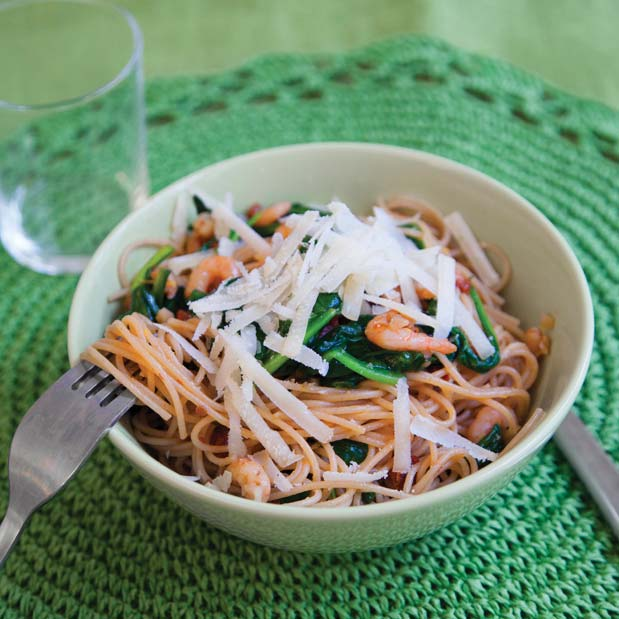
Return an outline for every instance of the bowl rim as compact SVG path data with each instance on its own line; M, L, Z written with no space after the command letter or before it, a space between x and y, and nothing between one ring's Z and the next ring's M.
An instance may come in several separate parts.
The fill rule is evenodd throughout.
M341 521L381 517L396 517L401 513L440 505L472 492L476 487L493 485L521 462L525 461L547 442L568 413L582 386L588 369L593 345L594 321L592 300L583 270L567 241L548 219L527 200L502 183L473 168L450 159L423 151L392 145L361 142L316 142L266 148L232 157L204 167L170 184L149 198L144 206L126 216L106 237L93 256L78 282L71 305L68 326L68 348L71 364L77 363L80 352L75 339L76 325L82 308L88 301L85 291L87 281L94 276L115 238L127 230L153 204L190 186L207 172L213 172L241 161L250 162L267 154L289 154L307 151L333 150L341 153L365 150L375 153L402 157L428 164L447 173L453 172L470 177L477 183L485 184L520 205L537 224L541 226L559 247L563 254L571 274L578 283L578 295L583 298L585 311L582 319L584 328L585 344L574 367L573 377L560 393L551 414L547 414L533 431L505 455L473 474L452 484L402 500L351 507L335 507L327 509L310 509L289 504L260 503L218 491L184 478L156 460L124 434L118 425L109 430L109 438L118 450L142 473L175 491L218 507L243 511L275 519L306 521Z

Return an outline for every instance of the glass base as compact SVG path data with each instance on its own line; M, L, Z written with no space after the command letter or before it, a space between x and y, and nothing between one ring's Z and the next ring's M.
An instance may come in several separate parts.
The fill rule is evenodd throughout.
M20 264L37 272L50 275L67 274L78 274L82 272L90 260L90 256L84 255L54 255L44 254L37 251L33 243L29 240L20 235L12 234L5 234L4 228L0 234L2 243L9 254Z

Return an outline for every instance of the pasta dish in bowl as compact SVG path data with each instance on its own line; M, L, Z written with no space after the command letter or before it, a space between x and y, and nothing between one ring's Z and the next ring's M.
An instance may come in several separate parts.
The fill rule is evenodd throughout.
M466 197L458 205L432 202L427 180L391 187L381 178L373 195L357 196L333 175L324 191L333 191L327 199L304 191L305 175L298 179L298 192L270 196L259 190L248 199L219 189L226 178L211 184L192 178L176 186L157 215L157 236L139 234L141 227L114 231L118 290L106 295L116 303L103 337L90 337L81 348L84 358L107 370L135 394L140 402L121 431L158 468L157 486L172 476L191 500L190 509L241 535L278 545L277 539L233 527L213 513L223 500L228 510L251 508L252 518L284 520L294 529L306 519L319 529L401 516L404 527L409 513L434 513L434 521L418 519L416 534L432 529L458 514L437 515L438 506L462 492L475 505L478 492L503 485L525 462L513 456L537 435L537 448L550 436L548 418L556 425L560 415L553 412L552 386L542 385L564 341L552 331L554 320L562 327L555 300L544 296L522 316L511 307L511 292L519 278L518 260L495 236L487 237L469 222ZM363 145L316 145L264 151L276 163L278 150L307 157L325 148L357 165L361 151L399 165L438 167L436 158L400 149ZM459 175L489 184L489 193L514 195L484 177L453 164ZM373 531L367 531L367 542L339 540L341 549L378 545ZM299 541L302 548L323 550L323 543ZM202 495L212 503L208 515L198 504ZM384 514L395 502L410 505ZM567 247L553 230L560 251ZM522 201L549 229L550 224ZM448 182L451 170L441 170Z

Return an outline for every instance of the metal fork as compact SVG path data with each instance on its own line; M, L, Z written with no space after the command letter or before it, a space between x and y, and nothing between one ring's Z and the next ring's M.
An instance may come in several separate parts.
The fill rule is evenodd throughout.
M135 404L135 397L107 373L89 363L82 361L57 380L33 405L19 424L12 441L9 457L9 471L10 491L8 507L0 528L0 565L1 567L31 514L56 494L77 471L104 435Z

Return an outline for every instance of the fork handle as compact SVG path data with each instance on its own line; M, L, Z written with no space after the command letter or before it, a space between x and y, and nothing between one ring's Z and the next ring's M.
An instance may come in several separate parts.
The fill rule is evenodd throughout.
M619 470L588 429L573 412L570 412L555 434L555 439L561 450L596 502L615 535L619 538Z
M11 549L19 537L26 521L25 519L9 506L0 526L0 568L2 566Z

